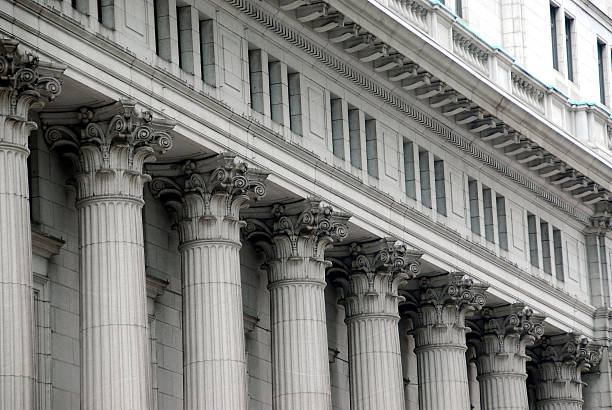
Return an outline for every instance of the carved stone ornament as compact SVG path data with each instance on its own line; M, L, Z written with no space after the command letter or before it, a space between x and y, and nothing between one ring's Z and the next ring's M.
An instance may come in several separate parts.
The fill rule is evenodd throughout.
M444 277L422 278L420 286L420 305L428 304L440 309L447 305L456 305L458 312L469 310L481 310L484 306L486 302L486 296L484 292L488 287L488 284L476 283L471 278L466 278L464 272L451 272Z
M65 67L48 63L42 62L32 54L21 52L18 41L7 39L0 39L0 115L2 119L0 133L0 143L5 143L26 149L28 140L29 132L37 128L37 123L28 120L28 113L31 108L40 109L46 103L53 100L60 94L62 86L60 79Z
M50 147L71 160L74 169L78 195L80 199L90 196L102 194L115 195L119 194L138 197L142 197L142 184L151 178L142 172L144 164L155 160L157 155L171 149L173 140L169 132L176 125L173 121L154 118L151 112L136 110L136 101L126 99L104 107L94 109L82 108L78 112L62 113L41 113L45 140Z
M544 316L534 313L532 309L526 306L522 303L514 303L514 304L497 308L483 308L482 315L484 322L484 334L493 334L500 338L500 344L506 335L511 334L517 334L522 338L526 337L531 338L535 341L544 335L544 331L543 322L545 318Z
M149 187L154 197L162 200L165 206L173 212L179 232L181 242L205 238L212 233L206 231L213 224L225 222L236 223L240 226L244 225L244 221L239 223L240 209L246 208L250 200L258 200L264 197L266 193L264 182L268 174L262 171L250 168L243 162L237 162L234 154L228 153L222 153L214 157L198 161L189 160L169 171L170 176L156 176L158 171L152 170L154 177Z
M323 205L319 198L309 198L298 202L289 204L275 204L269 211L269 216L257 219L249 217L245 231L248 239L255 239L270 258L285 257L311 257L319 260L323 260L325 249L333 243L341 241L348 236L348 227L347 223L350 215L345 213L334 211L331 206Z
M543 337L540 342L533 350L534 357L540 365L545 362L550 362L554 363L559 367L565 365L569 365L576 368L581 372L599 364L601 357L601 346L589 341L586 337L573 333L568 333L563 335L551 336ZM558 378L562 379L560 373Z
M599 235L606 235L606 233L612 231L612 202L606 201L596 205L595 213L591 219L592 229L593 232Z
M345 306L347 317L369 313L398 315L397 306L404 298L398 294L398 289L401 284L416 277L420 271L422 252L410 249L402 242L394 238L387 238L376 241L363 243L352 243L345 249L335 253L346 252L349 256L337 257L332 260L333 266L328 269L328 277L331 282L341 287L343 291L343 298L338 302ZM378 298L380 303L370 303L370 298Z
M43 62L31 53L24 53L20 50L18 41L9 39L0 39L0 87L2 99L8 99L9 112L4 113L10 115L27 116L28 108L41 108L44 103L54 100L60 93L62 86L59 78L66 67ZM6 105L2 103L2 111L6 109Z

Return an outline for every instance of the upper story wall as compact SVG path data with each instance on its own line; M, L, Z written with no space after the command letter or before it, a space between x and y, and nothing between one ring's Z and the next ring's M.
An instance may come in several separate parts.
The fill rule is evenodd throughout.
M489 43L502 48L514 58L516 62L545 84L553 86L574 101L598 103L610 110L612 99L612 86L610 82L611 64L612 25L610 18L612 6L606 1L564 0L462 0L462 10L463 18L471 29ZM599 81L599 68L601 56L603 84ZM572 61L568 65L568 56ZM556 37L553 42L553 36L556 32ZM570 44L570 52L566 44ZM566 34L569 27L569 36Z

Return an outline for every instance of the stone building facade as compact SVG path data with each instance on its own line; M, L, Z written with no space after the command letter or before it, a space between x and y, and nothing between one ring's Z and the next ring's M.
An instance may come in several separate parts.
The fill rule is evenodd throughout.
M0 410L332 409L337 410L612 409L612 116L612 8L603 0L486 0L439 1L417 0L0 0Z

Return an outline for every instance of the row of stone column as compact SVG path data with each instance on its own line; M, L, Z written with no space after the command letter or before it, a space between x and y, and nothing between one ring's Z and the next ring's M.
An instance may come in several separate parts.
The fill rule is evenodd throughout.
M329 254L330 245L346 237L348 217L313 199L258 209L241 222L240 210L265 194L265 173L250 169L225 153L213 158L157 168L150 189L172 212L178 232L183 276L184 324L184 400L186 409L212 408L245 409L245 363L239 254L240 230L265 253L271 302L273 409L331 409L331 403L324 295L327 277L342 288L349 340L350 393L352 409L403 409L404 404L398 324L400 302L412 319L419 378L420 410L470 408L466 361L466 315L484 306L486 285L474 283L459 272L414 280L419 272L421 254L392 239L337 247ZM149 401L146 293L142 223L143 185L152 178L144 172L144 165L172 146L171 122L154 119L150 113L137 111L134 101L126 100L99 109L41 114L47 144L72 161L77 197L81 285L81 407L89 409L148 409ZM36 125L27 121L27 113L32 104L51 99L59 92L58 71L18 52L16 42L1 40L0 117L3 126L0 141L0 223L2 238L15 238L0 245L2 309L0 344L0 409L32 409L34 379L32 358L31 253L26 161L28 132ZM485 311L482 340L477 344L483 408L526 409L525 362L524 347L541 334L541 323L525 312ZM554 404L565 399L555 384L559 378L577 379L572 365L557 365L555 353L565 361L572 344L539 346L545 366L541 366L542 380L551 381L538 390L542 409L565 408ZM400 285L413 290L400 293Z

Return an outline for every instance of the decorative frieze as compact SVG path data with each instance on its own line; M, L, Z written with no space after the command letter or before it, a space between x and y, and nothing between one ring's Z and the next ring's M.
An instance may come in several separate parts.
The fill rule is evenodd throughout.
M56 97L61 91L60 77L65 68L42 62L31 54L23 53L17 40L0 39L0 262L0 290L2 310L0 322L0 396L0 409L30 410L34 408L34 349L32 301L33 284L32 273L32 246L27 161L29 153L28 140L30 132L38 126L27 118L31 108L39 108Z
M347 222L350 215L333 211L331 206L323 206L319 199L312 198L290 204L277 204L270 208L254 212L260 219L247 219L246 237L254 242L265 253L271 302L272 371L272 404L274 409L284 410L308 408L332 409L324 293L325 284L325 267L329 265L325 260L325 250L333 243L346 238L348 231Z

